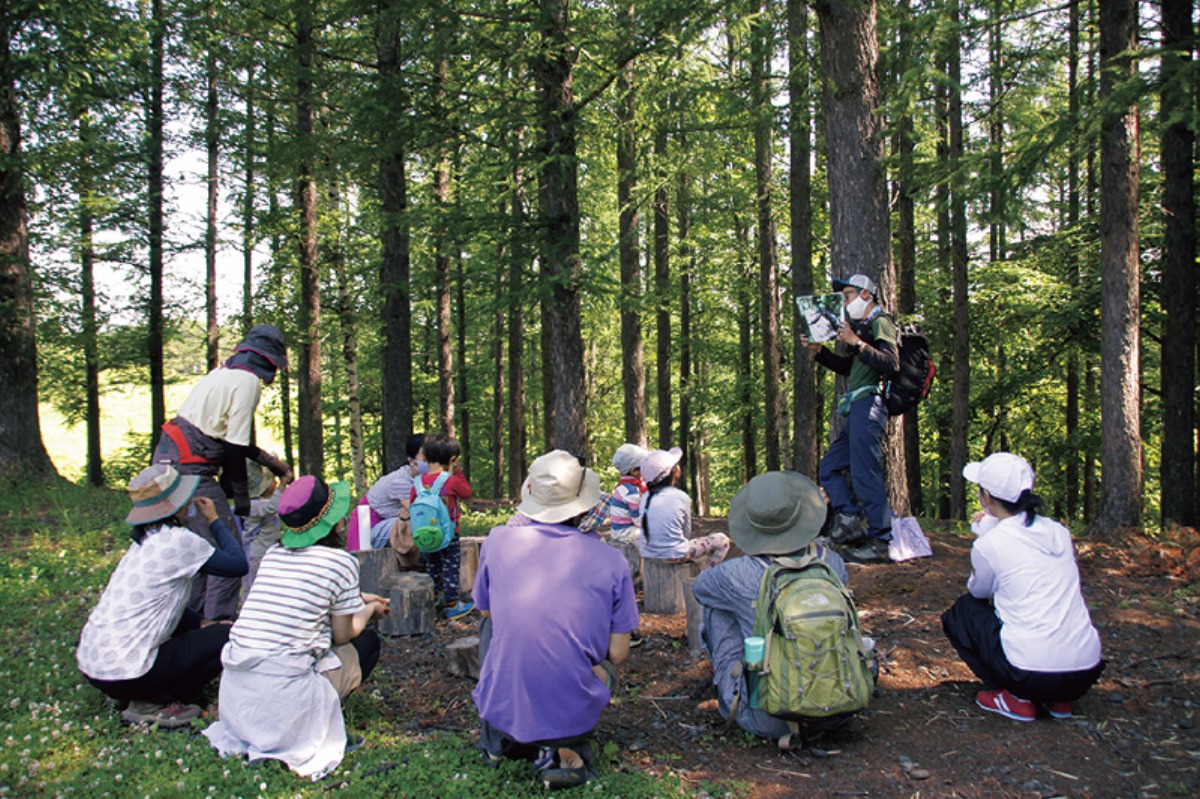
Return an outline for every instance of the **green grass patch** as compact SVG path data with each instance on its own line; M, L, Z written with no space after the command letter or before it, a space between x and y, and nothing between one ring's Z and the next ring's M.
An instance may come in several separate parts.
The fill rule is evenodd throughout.
M0 497L0 543L7 557L0 558L0 598L8 641L0 657L0 797L77 797L125 799L129 797L320 797L340 788L353 792L345 795L478 799L547 796L534 783L527 763L508 762L493 770L479 760L470 737L442 732L411 733L391 724L374 678L346 704L347 724L368 739L365 748L352 752L334 773L318 783L299 778L273 762L254 767L239 759L223 760L199 733L206 722L197 722L192 729L168 733L122 726L114 707L79 674L73 657L79 633L128 542L128 528L122 521L128 503L122 492L57 482L8 484ZM619 753L595 782L579 793L630 799L695 796L697 789L671 774L657 778L640 771L622 771ZM704 786L709 796L730 796L740 789Z

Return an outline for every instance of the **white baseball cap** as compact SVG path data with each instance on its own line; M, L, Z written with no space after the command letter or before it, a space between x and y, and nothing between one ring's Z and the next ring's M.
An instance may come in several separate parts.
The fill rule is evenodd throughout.
M1019 456L1006 452L998 452L990 455L980 462L970 462L963 468L963 476L968 480L979 485L994 498L1010 502L1017 502L1024 490L1032 491L1035 479L1034 473L1028 462Z
M621 475L626 475L636 468L640 468L642 462L650 452L644 448L634 443L623 443L615 452L612 459L612 464Z
M654 483L670 472L679 461L683 451L678 447L673 447L669 450L656 450L648 454L641 464L641 479L648 484Z

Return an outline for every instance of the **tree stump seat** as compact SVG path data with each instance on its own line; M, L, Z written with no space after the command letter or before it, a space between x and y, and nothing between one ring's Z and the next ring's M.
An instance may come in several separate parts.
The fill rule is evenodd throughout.
M646 613L657 614L674 614L684 612L686 608L684 589L684 580L698 576L701 565L692 561L672 561L644 558L642 562L644 609Z

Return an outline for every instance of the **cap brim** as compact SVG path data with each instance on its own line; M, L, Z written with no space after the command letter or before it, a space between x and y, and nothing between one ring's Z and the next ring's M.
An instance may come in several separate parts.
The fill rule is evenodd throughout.
M840 291L847 287L852 285L846 280L838 278L834 278L832 281L832 286L835 291Z
M351 505L350 488L347 482L336 482L329 485L333 498L329 509L322 518L311 527L301 532L295 532L285 527L280 542L284 547L295 549L306 547L325 537L341 519L345 517Z
M731 502L728 517L730 535L739 548L747 555L785 555L798 551L815 540L824 524L827 512L827 505L819 489L808 477L796 472L785 471L774 473L786 476L790 483L788 492L796 502L795 513L790 524L782 530L765 534L758 529L750 517L751 498L747 483L734 497Z
M598 503L600 496L600 482L597 473L589 468L586 472L583 487L579 496L569 503L553 506L544 506L536 502L524 486L522 490L523 496L522 501L518 507L519 512L536 521L548 523L559 523L588 512Z
M189 502L197 489L201 479L200 475L180 475L179 481L174 490L160 501L152 505L142 506L136 506L131 509L125 520L128 525L135 525L146 524L173 516Z
M964 466L962 472L964 478L973 483L979 484L979 476L982 466L982 462L970 462Z

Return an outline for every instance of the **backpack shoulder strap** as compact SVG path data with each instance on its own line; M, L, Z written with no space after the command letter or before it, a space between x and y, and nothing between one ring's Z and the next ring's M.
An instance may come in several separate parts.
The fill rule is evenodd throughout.
M425 486L423 482L419 482L419 493L431 493L436 496L440 496L441 491L444 486L451 476L449 472L442 472L430 486Z

